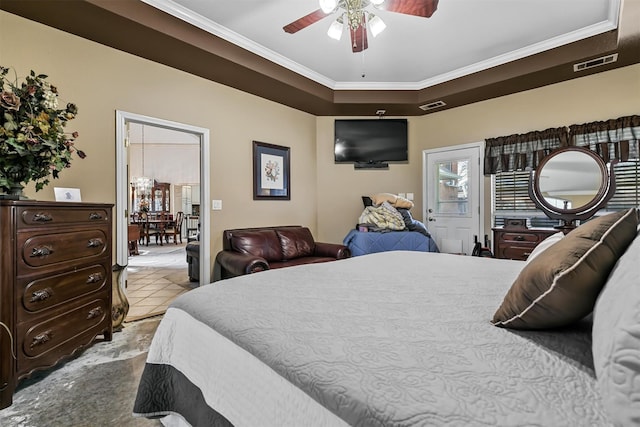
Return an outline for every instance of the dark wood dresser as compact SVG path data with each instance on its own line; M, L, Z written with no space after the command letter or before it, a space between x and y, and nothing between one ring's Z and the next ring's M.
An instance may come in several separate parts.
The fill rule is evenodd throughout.
M20 380L29 377L34 371L51 367L93 342L100 335L109 342L112 336L111 306L112 302L112 204L104 204L0 200L0 359L0 409L11 405L14 390Z
M506 226L493 228L494 253L497 258L520 260L526 260L535 247L546 238L558 232L559 230L548 228L527 228L525 224L514 221L511 225L508 220Z

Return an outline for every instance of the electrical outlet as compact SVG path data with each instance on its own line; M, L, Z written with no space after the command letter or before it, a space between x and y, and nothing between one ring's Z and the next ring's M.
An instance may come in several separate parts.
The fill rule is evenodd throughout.
M222 200L212 200L212 210L222 210Z

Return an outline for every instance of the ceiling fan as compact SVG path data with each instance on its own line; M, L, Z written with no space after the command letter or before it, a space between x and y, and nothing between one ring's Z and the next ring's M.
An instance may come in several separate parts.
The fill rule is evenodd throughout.
M374 37L387 27L382 20L368 9L381 10L428 18L436 11L439 0L319 0L321 8L298 19L283 27L285 32L293 34L334 13L339 13L338 17L329 28L328 35L333 38L339 40L345 25L349 29L353 53L360 52L368 48L366 28L369 24L369 29Z

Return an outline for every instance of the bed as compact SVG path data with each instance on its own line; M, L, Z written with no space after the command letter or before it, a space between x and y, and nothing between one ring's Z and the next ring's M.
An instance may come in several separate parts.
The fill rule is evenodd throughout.
M416 231L399 231L377 232L363 232L353 229L347 234L343 240L343 244L349 248L352 256L359 256L373 253L398 250L430 252L439 252L438 248L435 242L431 237Z
M502 306L524 271L532 268L528 262L411 251L391 251L372 254L329 263L304 265L233 278L192 290L176 299L163 317L150 348L133 410L136 416L160 418L165 425L303 426L544 426L612 426L612 410L622 404L631 420L640 412L638 380L630 379L626 396L617 389L604 401L599 391L606 387L608 369L618 369L611 356L620 347L613 329L626 328L629 314L616 312L616 320L596 339L595 332L610 320L608 314L596 314L584 316L566 326L540 330L514 329L494 326L497 307ZM636 213L632 232L627 225L624 249L611 250L617 264L610 276L623 287L637 286L637 262L640 252ZM607 284L604 289L615 289L604 304L609 307L622 297L626 305L640 312L640 294ZM537 255L540 263L549 263L544 254L566 243L560 241ZM588 249L587 257L603 248ZM631 366L630 376L640 377Z

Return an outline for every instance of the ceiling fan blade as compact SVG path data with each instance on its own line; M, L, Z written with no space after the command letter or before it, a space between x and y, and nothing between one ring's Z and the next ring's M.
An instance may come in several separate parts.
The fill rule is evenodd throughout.
M329 15L324 13L321 8L298 19L283 27L283 30L288 33L293 34L300 30L301 30L314 23Z
M352 52L356 53L364 50L368 48L367 31L365 27L366 23L363 15L363 19L361 24L356 30L350 29L351 42L352 46Z
M379 7L383 10L422 17L430 18L437 8L439 0L387 0Z

